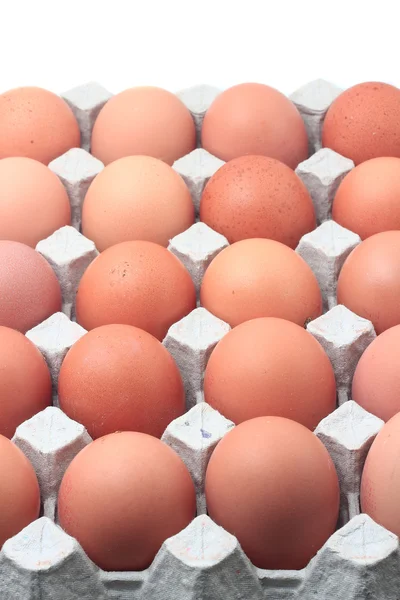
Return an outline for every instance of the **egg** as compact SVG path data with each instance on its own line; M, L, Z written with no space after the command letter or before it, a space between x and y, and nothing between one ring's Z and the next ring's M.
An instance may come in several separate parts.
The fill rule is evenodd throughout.
M55 313L61 310L61 291L57 277L47 261L37 252L30 247L19 242L0 240L0 326L10 327L25 333Z
M352 399L369 412L386 421L393 417L400 409L400 324L381 333L364 351L356 367L352 384Z
M58 229L71 223L71 212L69 200L66 190L60 180L49 168L38 161L23 157L11 157L0 160L0 239L17 241L35 248L39 241L48 237Z
M82 233L94 242L98 250L102 251L111 246L124 241L137 240L145 240L168 246L170 239L189 228L194 222L194 207L190 192L180 175L164 162L147 156L132 156L117 160L107 166L94 180L88 190L84 200L82 212Z
M38 481L33 467L21 450L7 438L0 434L0 512L1 516L0 523L0 547L2 547L5 541L16 535L32 522L39 517L40 505L40 494Z
M120 432L97 439L77 454L67 469L61 484L58 497L58 515L61 527L78 541L91 560L106 571L139 571L149 567L164 541L184 529L196 515L196 500L194 484L184 463L171 448L156 438L140 433Z
M212 261L206 271L202 283L200 293L201 305L216 316L234 327L245 321L261 317L275 317L288 320L302 326L321 315L322 309L322 299L317 279L305 261L294 251L280 242L264 239L247 239L235 243L222 250Z
M400 231L389 231L376 234L366 239L353 250L344 263L338 279L337 292L338 303L344 305L358 315L371 321L378 335L390 327L400 324Z
M128 89L112 97L101 110L94 124L91 141L91 153L106 165L122 157L134 155L147 155L162 160L171 165L176 160L195 149L196 145L196 135L194 122L188 109L176 95L161 88L144 86Z
M392 230L400 230L400 159L393 157L380 157L365 161L350 171L341 182L334 198L332 209L332 218L342 226L358 234L363 240L377 233Z
M400 90L396 87L382 82L366 82L355 85L341 93L333 102L327 112L324 122L322 136L322 143L324 147L330 148L342 155L353 160L356 165L373 158L382 157L400 157Z
M84 425L93 439L120 430L128 430L137 431L160 437L170 422L185 412L185 396L182 378L173 358L162 344L151 335L140 329L127 325L106 325L94 329L79 339L68 352L61 366L58 383L58 393L60 408L72 419Z
M170 326L191 312L196 306L196 294L193 282L187 270L179 260L165 248L152 242L144 241L131 241L114 245L102 252L89 266L84 273L79 285L76 298L76 315L78 323L88 330L107 324L124 324L136 326L148 332L161 341L165 336Z
M400 413L396 413L384 426L380 431L373 442L366 459L362 475L360 493L361 512L368 514L373 520L398 536L400 536L400 513L399 509L400 499L400 480L398 467L400 450Z
M329 359L322 347L311 334L298 325L282 319L270 318L259 318L242 323L225 335L212 352L205 371L204 382L204 393L206 402L236 424L256 417L267 416L279 416L294 420L313 430L321 420L336 408L336 386L334 373Z
M226 162L244 155L262 155L279 160L293 169L302 161L308 157L308 138L303 120L295 105L284 94L269 86L258 83L243 83L229 88L218 95L206 112L202 126L201 139L203 148Z
M249 238L269 238L283 243L295 249L302 236L316 227L315 211L310 194L300 178L288 167L279 161L263 156L243 156L227 162L210 178L202 194L200 205L200 219L213 229L226 237L230 243Z
M78 124L71 109L63 99L50 91L37 87L20 87L6 92L0 95L0 158L13 157L26 157L38 160L46 165L72 148L80 146L80 132Z
M236 536L243 550L256 567L266 569L300 569L305 567L334 531L338 517L339 501L339 487L337 474L328 452L320 440L301 424L279 417L259 417L242 423L227 433L219 443L211 456L206 473L205 490L208 513L215 522Z
M0 435L12 438L17 427L25 421L52 404L52 387L50 373L43 356L34 344L20 332L0 325Z

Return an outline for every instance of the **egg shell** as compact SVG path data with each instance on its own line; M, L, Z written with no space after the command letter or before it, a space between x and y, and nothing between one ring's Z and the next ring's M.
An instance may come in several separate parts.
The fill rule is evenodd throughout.
M37 252L27 245L17 242L0 240L0 325L16 329L24 333L61 309L61 294L59 282L47 261Z
M245 155L262 155L277 159L294 169L299 163L308 157L308 139L304 123L295 105L280 92L269 86L258 83L243 83L229 88L218 95L205 114L202 126L201 139L202 147L212 154L225 161Z
M174 360L161 343L151 335L140 329L126 325L106 325L94 329L76 341L68 352L61 366L58 383L58 396L60 407L70 418L83 424L93 439L120 430L137 431L160 437L169 423L174 419L182 415L185 409L185 397L182 379Z
M212 352L206 367L204 379L204 393L206 402L236 424L256 417L267 416L279 416L294 420L313 430L321 420L336 408L336 387L334 374L329 358L314 337L303 328L286 320L271 318L259 318L242 323L225 335Z
M77 455L68 468L62 481L58 499L58 516L62 527L78 540L90 558L100 567L109 571L142 570L149 566L164 540L177 533L190 523L195 514L196 508L194 484L185 465L175 452L159 440L145 434L129 432L120 432L103 437L91 443Z
M352 251L344 263L338 279L337 290L337 298L338 304L343 304L358 315L371 321L378 335L390 327L400 324L400 306L399 302L400 288L400 231L389 231L373 235L365 240Z
M3 546L4 542L21 531L30 523L39 517L40 505L40 495L38 481L33 467L21 450L5 437L0 434L0 453L1 457L0 466L0 546Z
M164 338L170 326L196 307L196 294L194 285L188 272L179 260L165 248L151 242L143 241L122 242L109 248L99 255L89 266L84 273L78 288L76 299L76 314L78 323L88 330L103 325L117 323L136 326L147 331L160 340Z
M262 239L250 239L237 242L222 250L211 263L205 273L200 292L201 305L219 318L227 322L233 327L245 321L260 317L274 317L287 319L303 326L306 322L319 316L322 311L322 302L321 293L315 276L305 261L291 249L277 241Z
M338 478L332 461L323 443L305 427L288 419L277 417L260 417L242 423L226 434L216 448L210 459L206 474L205 487L208 512L212 519L237 537L244 551L256 567L267 569L299 569L304 567L317 552L335 530L339 506L339 487Z
M117 160L107 166L94 180L87 191L82 208L82 233L93 241L100 252L111 246L121 242L135 240L147 240L166 247L170 239L189 228L194 222L194 208L190 193L182 178L171 167L160 160L145 156L132 156Z
M322 135L322 145L332 149L344 156L353 160L356 165L373 158L380 157L400 157L400 90L396 87L382 82L364 82L351 87L340 94L331 105L325 117Z
M128 89L112 97L101 110L94 124L91 141L91 153L106 165L113 161L125 156L138 155L147 155L164 161L170 165L176 160L195 149L196 145L196 134L194 122L188 109L176 95L166 90L155 87L144 86Z
M230 243L249 238L267 238L281 242L295 249L303 235L313 230L317 226L314 208L310 194L300 178L288 167L279 161L263 156L243 156L230 161L220 168L209 180L202 195L200 205L200 219L212 228L226 237Z
M349 172L341 183L336 193L332 207L332 219L344 227L356 233L363 239L380 232L400 229L400 159L393 157L380 157L363 162Z
M72 111L65 101L54 93L38 87L19 87L6 92L0 95L0 158L13 157L28 157L39 161L47 165L51 161L71 148L80 146L80 130Z
M400 414L396 413L384 426L378 434L373 443L366 459L361 481L360 498L362 511L369 515L373 520L398 536L400 536L400 514L398 508L400 500L400 480L398 464L398 458L400 451Z
M38 161L23 157L12 157L0 160L0 239L20 242L35 248L38 242L47 237L63 226L71 224L71 211L68 195L60 180L49 168Z

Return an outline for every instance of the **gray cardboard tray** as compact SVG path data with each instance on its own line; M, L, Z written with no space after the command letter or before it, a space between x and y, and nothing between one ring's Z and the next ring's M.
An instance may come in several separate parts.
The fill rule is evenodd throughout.
M32 462L39 480L42 500L42 516L4 544L0 554L0 600L290 600L325 600L400 599L399 539L360 512L359 497L360 478L367 453L383 422L363 409L350 399L352 377L359 357L376 336L372 323L336 303L336 283L342 264L361 238L331 220L332 200L340 181L354 166L353 162L328 149L321 149L321 126L328 107L341 90L328 82L317 80L296 91L291 97L301 112L309 135L310 157L295 169L310 191L316 209L318 228L302 238L296 251L304 258L317 276L323 296L324 314L307 325L308 331L321 343L331 360L337 380L338 408L319 423L315 433L328 449L338 472L341 491L339 523L336 531L304 570L298 571L268 571L255 568L244 554L236 538L217 525L207 516L204 492L204 475L213 449L234 424L203 401L202 386L203 373L211 351L231 327L200 306L169 329L163 343L176 360L185 384L187 412L168 426L161 438L184 459L196 486L198 515L187 528L164 543L149 569L142 572L103 572L93 564L76 541L57 525L56 497L61 480L70 461L91 439L83 426L71 420L57 406L57 380L61 364L68 350L86 331L74 321L74 298L82 274L98 253L94 244L80 233L80 211L85 194L92 180L103 168L102 163L90 155L90 137L95 117L112 94L96 83L90 83L62 94L75 113L82 131L82 148L72 149L48 165L65 185L72 206L72 226L64 227L38 244L36 250L47 259L60 281L63 298L63 309L25 334L40 349L50 368L53 385L53 404L18 427L12 440ZM211 261L229 242L202 222L197 223L171 240L169 248L189 270L198 292L205 270ZM208 179L224 163L199 147L173 165L190 189L197 214L202 191ZM177 93L193 114L199 141L202 121L208 106L220 91L202 85Z

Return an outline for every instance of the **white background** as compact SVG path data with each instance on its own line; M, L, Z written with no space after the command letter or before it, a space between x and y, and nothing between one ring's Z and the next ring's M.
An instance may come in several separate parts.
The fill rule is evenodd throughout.
M301 85L320 76L346 88L358 82L375 80L400 85L400 21L396 15L395 1L343 0L274 0L140 0L96 0L2 0L0 15L0 92L22 85L38 85L59 93L87 81L96 80L114 93L135 85L156 85L175 91L193 84L206 83L224 88L239 82L256 81L269 84L288 94Z

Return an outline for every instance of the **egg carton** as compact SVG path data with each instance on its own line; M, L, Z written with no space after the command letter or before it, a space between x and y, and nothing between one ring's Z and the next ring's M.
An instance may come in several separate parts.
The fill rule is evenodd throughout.
M340 483L340 511L337 529L305 569L294 571L263 570L255 567L244 554L236 538L213 522L207 515L204 488L205 471L214 447L235 425L205 402L202 389L204 371L213 348L231 327L200 306L170 328L163 342L179 367L185 387L187 412L166 428L161 440L177 452L189 469L195 485L197 502L197 516L187 528L165 541L149 568L141 572L104 572L91 562L77 542L60 528L57 519L57 494L64 472L76 454L92 440L85 428L65 415L58 406L57 385L61 364L70 347L87 332L75 320L74 299L82 274L98 253L94 244L80 233L81 207L88 185L104 166L89 153L91 128L98 113L111 94L97 84L88 84L63 94L76 115L82 131L82 149L75 148L50 163L49 167L57 174L68 192L72 209L72 226L64 227L38 244L36 249L46 258L59 279L63 299L62 310L27 332L27 336L41 351L49 367L53 385L53 404L17 427L13 441L31 461L37 474L41 492L41 516L13 538L6 541L0 553L0 599L5 600L198 600L327 599L355 600L367 598L396 600L400 583L399 542L397 537L360 512L359 493L361 475L367 452L384 423L351 400L351 382L359 358L376 336L372 323L336 303L337 278L344 260L360 241L360 237L331 220L331 204L339 183L355 164L331 150L321 148L321 127L327 108L341 90L319 79L291 95L304 119L310 139L310 157L295 169L310 191L318 219L318 228L302 238L296 250L308 263L318 279L323 296L324 314L307 325L307 329L325 349L333 365L338 389L338 408L319 423L315 433L327 448L336 466ZM198 222L170 241L169 250L181 260L191 275L198 291L207 265L229 242L202 222ZM200 197L206 183L223 162L200 147L176 162L174 167L186 181L198 213ZM207 85L178 93L193 115L199 141L201 137L201 123L208 105L219 92Z

